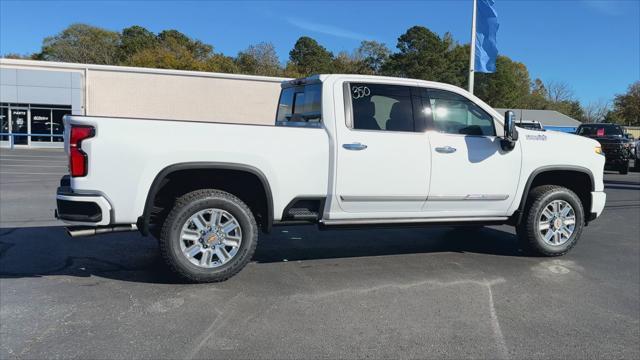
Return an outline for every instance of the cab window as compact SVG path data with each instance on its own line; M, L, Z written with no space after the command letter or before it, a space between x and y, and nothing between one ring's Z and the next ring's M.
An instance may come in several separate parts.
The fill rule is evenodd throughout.
M310 126L319 127L322 118L321 107L321 84L309 84L309 85L284 88L281 93L278 105L276 120L276 125L285 126Z
M486 112L470 100L458 94L452 92L441 90L427 89L428 99L428 105L424 104L426 99L423 98L423 110L426 114L430 114L433 120L433 128L437 131L445 133L454 134L489 136L496 136L493 117Z
M348 87L349 96L351 104L352 113L349 126L355 130L399 131L410 132L415 131L413 108L411 94L411 88L406 86L364 83L351 83Z

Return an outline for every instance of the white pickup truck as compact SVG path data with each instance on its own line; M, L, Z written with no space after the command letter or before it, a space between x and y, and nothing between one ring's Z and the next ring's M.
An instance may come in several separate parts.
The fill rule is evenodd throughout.
M241 270L253 256L260 230L269 233L274 225L314 223L322 227L360 227L417 224L483 225L506 224L515 225L519 239L534 253L549 256L564 255L577 241L585 225L600 215L605 205L603 174L605 158L597 141L560 132L516 129L511 111L503 117L475 96L455 86L418 80L356 75L320 75L283 83L274 126L265 126L162 120L71 116L65 118L65 146L70 158L70 175L63 178L57 193L57 217L70 224L69 233L75 236L133 229L159 238L161 252L171 268L186 279L197 282L223 281Z

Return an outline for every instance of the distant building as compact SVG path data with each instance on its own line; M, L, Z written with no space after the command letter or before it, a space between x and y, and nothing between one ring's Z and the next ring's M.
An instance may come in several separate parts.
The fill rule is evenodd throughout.
M574 132L581 123L581 122L557 111L553 110L541 110L519 109L506 109L496 108L495 110L503 114L509 110L513 111L516 117L516 121L536 121L541 123L545 129L564 132Z

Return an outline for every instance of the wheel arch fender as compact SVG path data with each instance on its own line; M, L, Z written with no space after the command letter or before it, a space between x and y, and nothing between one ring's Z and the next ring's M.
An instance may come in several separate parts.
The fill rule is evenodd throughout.
M531 190L531 188L537 178L546 174L566 172L571 173L576 173L589 176L590 182L589 187L590 191L595 191L595 181L594 176L591 170L582 166L568 165L552 165L550 166L544 166L537 168L530 173L525 184L517 210L515 216L512 220L516 225L520 224L526 207L528 196ZM585 209L585 213L589 212L592 209Z
M137 223L139 231L146 237L149 233L149 228L152 210L156 196L164 184L164 180L172 174L180 171L189 170L230 170L247 173L257 177L264 189L266 202L266 217L263 230L268 233L270 232L273 224L273 196L270 184L265 174L259 169L250 165L238 163L216 162L185 162L170 165L164 168L156 175L149 188L144 205L143 213L138 219Z

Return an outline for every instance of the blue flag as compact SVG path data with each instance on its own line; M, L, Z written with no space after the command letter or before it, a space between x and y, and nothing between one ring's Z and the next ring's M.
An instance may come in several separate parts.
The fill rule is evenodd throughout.
M497 47L496 36L499 26L497 19L497 13L494 6L496 0L477 0L476 34L475 53L475 72L491 73L496 71L496 60L498 52Z

